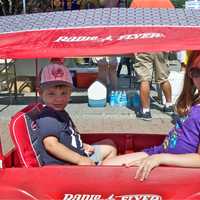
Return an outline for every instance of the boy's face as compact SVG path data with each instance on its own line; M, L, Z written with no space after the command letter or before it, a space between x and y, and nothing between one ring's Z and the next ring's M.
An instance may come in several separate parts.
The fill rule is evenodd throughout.
M53 86L55 87L50 87L42 90L40 93L40 95L45 104L50 107L54 109L55 110L60 111L64 110L68 103L70 98L71 92L71 87L69 86Z

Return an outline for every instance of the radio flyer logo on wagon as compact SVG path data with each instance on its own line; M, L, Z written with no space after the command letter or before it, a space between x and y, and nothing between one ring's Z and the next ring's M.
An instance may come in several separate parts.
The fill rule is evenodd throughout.
M162 197L160 195L152 194L134 194L120 195L116 195L112 194L106 198L99 194L65 194L63 200L162 200Z
M151 39L161 38L165 38L165 35L162 33L152 32L148 32L150 33L143 33L127 34L115 36L113 35L108 35L103 37L97 36L60 36L53 42L58 42L56 43L62 42L66 43L71 42L87 42L85 41L98 42L115 41L127 41L141 39L148 39L153 38Z

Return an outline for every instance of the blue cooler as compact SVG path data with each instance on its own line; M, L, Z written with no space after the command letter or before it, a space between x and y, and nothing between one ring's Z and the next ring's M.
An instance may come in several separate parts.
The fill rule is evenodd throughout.
M88 89L88 106L91 107L105 107L107 102L107 90L105 85L99 81L96 81L92 83Z

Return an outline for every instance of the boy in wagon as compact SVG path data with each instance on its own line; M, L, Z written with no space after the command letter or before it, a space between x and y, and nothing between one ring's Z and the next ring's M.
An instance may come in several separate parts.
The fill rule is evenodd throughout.
M57 164L94 165L101 162L116 156L117 152L114 144L111 140L107 139L98 142L93 145L85 144L81 141L80 135L77 129L69 115L65 110L71 95L72 87L72 79L69 71L63 64L54 62L45 66L41 72L40 83L40 96L42 100L45 105L42 111L39 115L37 119L37 124L39 128L40 145L39 145L38 149L41 155L42 161L45 165Z

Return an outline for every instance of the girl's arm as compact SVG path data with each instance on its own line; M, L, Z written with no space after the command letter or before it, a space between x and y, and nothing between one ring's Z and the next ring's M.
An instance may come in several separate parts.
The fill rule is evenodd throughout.
M200 154L196 153L192 153L190 154L161 154L160 157L161 155L160 161L161 163L159 164L168 165L184 167L196 167L194 168L200 167Z
M154 168L160 165L178 166L181 167L196 167L194 168L200 167L200 154L196 153L186 154L171 154L164 153L160 154L156 154L143 159L143 160L140 161L139 167L134 178L139 179L142 181L148 178L149 175L153 168ZM130 166L136 164L133 162L128 165Z
M47 151L51 154L57 158L62 160L68 162L79 165L95 165L95 163L87 157L81 155L73 151L59 142L57 138L53 136L47 136L43 141L44 146Z

